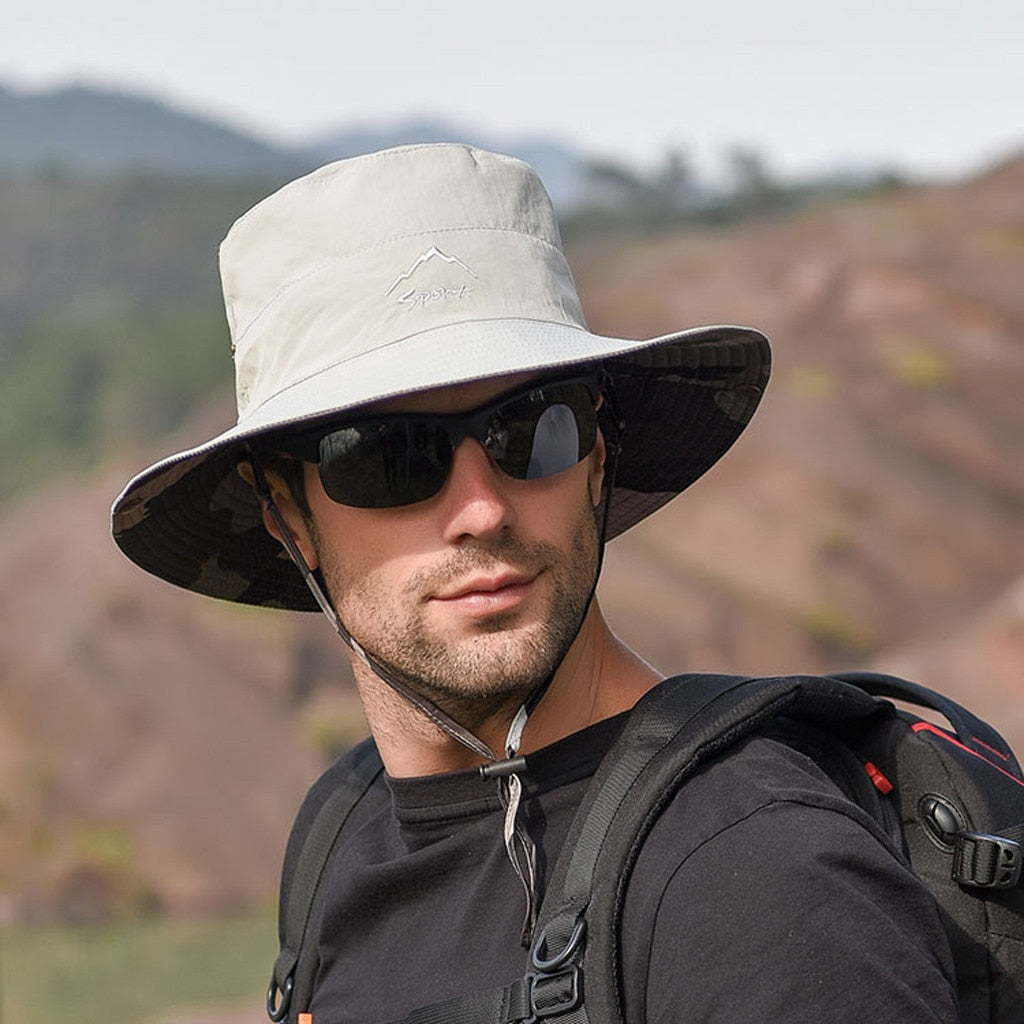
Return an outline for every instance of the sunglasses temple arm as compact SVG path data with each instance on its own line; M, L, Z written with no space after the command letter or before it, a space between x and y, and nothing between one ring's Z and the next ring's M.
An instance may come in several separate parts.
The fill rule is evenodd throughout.
M619 458L622 448L622 437L626 428L626 422L621 412L610 376L602 373L601 390L602 396L608 408L607 426L614 429L614 437L608 437L605 430L605 440L607 456L603 486L604 495L599 534L599 548L597 572L591 598L592 599L598 583L603 565L605 548L607 541L607 530L610 518L611 500L615 485Z
M272 495L259 459L253 454L251 461L258 495L263 500L281 535L281 542L317 603L340 638L366 667L412 704L446 733L490 762L496 761L494 751L436 706L395 676L368 653L349 632L340 619L316 577L305 561Z

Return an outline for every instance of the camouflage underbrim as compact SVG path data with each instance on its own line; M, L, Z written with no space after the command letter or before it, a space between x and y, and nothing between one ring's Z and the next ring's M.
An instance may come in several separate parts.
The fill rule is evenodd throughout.
M625 427L608 521L609 540L654 512L700 477L728 450L753 416L768 381L771 351L763 334L750 328L722 326L694 329L646 342L607 339L575 330L574 347L560 352L551 345L531 359L519 351L516 365L483 367L477 358L474 374L443 369L443 379L420 379L423 388L509 372L600 362L610 375ZM365 398L345 403L305 404L305 417L266 409L206 444L163 460L132 479L115 502L112 512L113 536L123 552L143 569L181 587L238 603L317 611L317 605L286 553L264 530L259 501L235 470L249 440L281 426L345 411L365 402ZM579 345L580 334L591 344Z

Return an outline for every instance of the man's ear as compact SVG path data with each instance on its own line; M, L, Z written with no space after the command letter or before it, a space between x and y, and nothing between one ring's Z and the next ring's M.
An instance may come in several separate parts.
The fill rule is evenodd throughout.
M250 461L244 460L237 465L237 471L253 490L261 502L264 528L276 540L284 546L280 523L269 506L272 501L311 572L318 567L318 560L306 520L293 495L290 487L279 473L272 468L265 468L264 473L270 501L257 484L255 471Z
M594 448L591 454L589 472L589 483L592 502L596 509L601 499L605 465L607 454L606 444L602 432L598 429Z

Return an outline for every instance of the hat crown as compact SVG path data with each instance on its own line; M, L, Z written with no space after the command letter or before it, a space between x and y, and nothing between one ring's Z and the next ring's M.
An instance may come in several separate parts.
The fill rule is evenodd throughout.
M221 247L221 269L236 362L239 423L215 438L161 460L130 480L112 507L112 531L123 552L151 573L191 590L239 602L314 610L317 605L298 570L264 527L262 502L236 470L258 437L316 419L348 415L358 406L383 398L521 371L558 372L588 363L602 365L626 428L609 503L607 538L612 538L658 508L704 473L730 446L749 420L767 381L771 361L766 337L755 330L727 325L692 329L641 341L589 333L564 256L552 204L533 170L519 161L454 144L402 148L334 163L282 188L237 221Z
M352 361L421 332L475 320L522 319L585 326L572 275L562 253L560 235L552 204L536 173L522 161L463 146L448 144L405 147L335 162L283 187L240 218L225 238L220 251L221 276L235 356L239 423L253 410L295 384L340 363ZM378 396L334 396L340 406ZM389 392L388 381L381 380L380 397Z

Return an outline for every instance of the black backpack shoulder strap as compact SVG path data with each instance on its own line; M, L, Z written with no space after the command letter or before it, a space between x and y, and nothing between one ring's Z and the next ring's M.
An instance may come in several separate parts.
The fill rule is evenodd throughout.
M871 717L885 705L856 687L841 680L799 676L764 679L721 675L685 675L668 679L639 701L618 741L602 762L576 816L552 876L532 954L534 973L555 991L567 992L565 1008L554 1015L569 1024L611 1024L622 1021L617 940L626 885L640 850L654 822L686 780L706 761L780 714L823 724ZM583 990L582 974L586 980L586 1005L572 995ZM588 931L587 919L601 923Z
M293 1021L299 1009L304 1008L310 996L317 961L305 941L316 918L321 882L333 853L344 833L352 833L389 799L383 779L383 766L375 744L369 738L353 748L332 765L311 787L300 808L288 840L282 870L278 922L280 951L275 962L267 997L267 1012L272 1022Z

